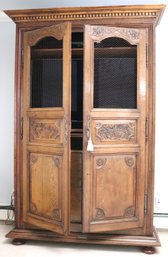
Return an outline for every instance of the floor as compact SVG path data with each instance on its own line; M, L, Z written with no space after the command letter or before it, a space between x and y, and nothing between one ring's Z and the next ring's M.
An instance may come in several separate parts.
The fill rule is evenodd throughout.
M44 242L27 241L25 245L17 246L12 245L10 239L5 238L5 234L13 227L10 225L0 225L0 256L3 257L39 257L37 256L44 257L60 257L58 256L79 257L95 257L93 256L100 257L110 257L114 256L116 257L125 256L123 257L132 256L145 256L141 249L137 247L113 246L101 246L89 245L77 244L79 245L71 244L63 244ZM163 247L158 247L155 256L161 256L168 257L168 230L161 229L163 230L158 230L160 238Z

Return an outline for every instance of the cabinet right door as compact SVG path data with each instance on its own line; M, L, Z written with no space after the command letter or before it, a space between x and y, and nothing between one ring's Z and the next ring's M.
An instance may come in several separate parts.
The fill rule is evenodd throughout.
M100 232L129 229L143 227L144 223L146 168L146 125L147 91L147 56L146 51L147 31L144 29L124 28L103 26L95 26L85 25L84 74L84 129L83 150L84 154L83 161L83 232Z

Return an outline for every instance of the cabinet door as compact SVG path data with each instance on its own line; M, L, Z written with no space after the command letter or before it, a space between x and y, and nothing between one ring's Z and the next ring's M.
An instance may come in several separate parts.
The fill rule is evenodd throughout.
M142 29L135 29L100 26L90 26L85 26L84 55L84 152L83 163L84 167L83 198L83 232L98 232L119 230L143 227L144 223L144 208L146 165L145 133L146 97L146 30ZM92 141L94 150L92 147L91 141Z
M70 142L69 137L70 111L70 71L71 51L70 47L71 43L71 28L69 23L60 24L30 31L24 33L23 42L24 47L23 52L24 56L23 61L23 122L24 120L23 131L23 221L29 224L32 224L41 228L54 231L58 233L64 234L68 232L69 222L69 166L70 154L69 150Z

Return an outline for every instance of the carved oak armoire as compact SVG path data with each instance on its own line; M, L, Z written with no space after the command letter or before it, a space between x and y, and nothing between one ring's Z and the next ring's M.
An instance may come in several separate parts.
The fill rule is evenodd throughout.
M15 109L15 204L16 226L7 236L18 241L22 239L47 240L61 242L92 243L99 244L141 246L147 247L146 252L160 245L153 223L154 145L155 95L155 27L158 23L165 7L164 5L152 5L150 6L120 6L73 8L42 9L5 11L7 15L16 23L16 44Z

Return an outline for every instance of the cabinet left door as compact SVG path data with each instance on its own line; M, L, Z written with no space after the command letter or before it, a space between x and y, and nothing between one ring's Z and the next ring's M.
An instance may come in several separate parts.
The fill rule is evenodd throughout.
M23 36L23 95L22 99L23 107L23 222L62 234L68 233L69 225L69 188L70 154L69 145L70 147L69 127L71 116L70 106L71 78L71 23L60 24L25 32Z

